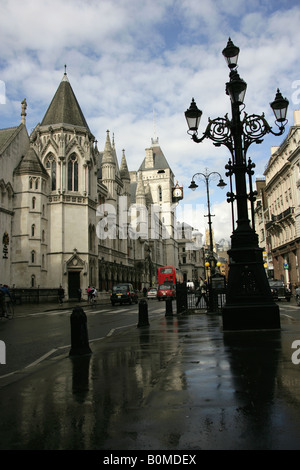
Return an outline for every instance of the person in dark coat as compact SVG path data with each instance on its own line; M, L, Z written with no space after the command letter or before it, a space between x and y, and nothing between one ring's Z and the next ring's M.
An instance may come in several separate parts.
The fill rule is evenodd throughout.
M60 284L59 290L58 288L58 292L59 304L62 305L64 296L64 290Z

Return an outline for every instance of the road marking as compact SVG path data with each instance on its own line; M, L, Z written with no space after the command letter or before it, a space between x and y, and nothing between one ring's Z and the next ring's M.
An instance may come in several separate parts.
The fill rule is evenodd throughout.
M42 356L38 359L32 363L26 366L25 365L25 369L32 367L36 365L41 362L48 357L58 350L60 348L58 348L50 350L48 353L47 353Z
M289 319L294 320L292 321L297 321L295 318L289 315L282 313L281 312L281 316L284 316L288 318Z
M12 372L5 375L0 376L0 380L14 375L21 372L22 370L26 370L37 365L58 351L66 349L71 347L71 345L65 345L52 349L42 356L35 361L26 366L22 369L17 370ZM100 341L108 337L110 337L117 331L122 329L131 327L136 326L136 322L131 324L125 325L111 329L105 336L89 340L89 343L94 343L92 342ZM57 314L65 312L71 312L65 310L64 311L50 312L43 312L32 314L30 316L42 315L49 314ZM166 310L160 307L151 312L151 314L164 312ZM111 310L104 311L107 313L111 312ZM128 311L126 308L121 310L124 311Z
M281 308L286 309L299 310L300 312L300 310L299 306L287 305L283 306L278 306Z

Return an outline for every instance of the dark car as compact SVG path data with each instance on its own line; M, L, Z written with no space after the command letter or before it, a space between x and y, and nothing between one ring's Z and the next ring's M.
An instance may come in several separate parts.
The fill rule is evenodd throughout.
M171 298L172 300L176 298L176 291L175 286L171 285L165 284L163 285L159 285L159 287L157 293L157 298L159 301L162 300L166 300L167 298Z
M133 288L132 284L128 283L121 283L123 284L118 284L113 287L111 295L111 304L114 305L119 302L120 304L125 303L132 304L133 302L138 303L138 297L137 293Z
M277 280L271 280L270 278L269 283L271 290L272 295L275 301L276 300L281 300L285 299L289 302L291 298L291 291L287 288L285 286L283 281Z

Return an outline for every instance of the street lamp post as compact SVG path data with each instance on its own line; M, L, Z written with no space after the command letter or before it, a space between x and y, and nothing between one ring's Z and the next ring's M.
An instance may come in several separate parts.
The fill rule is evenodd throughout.
M194 191L198 186L195 182L195 178L199 180L205 181L206 187L207 200L208 214L204 217L208 217L209 235L209 255L207 259L210 269L210 277L215 274L216 262L214 255L213 248L212 222L211 218L212 218L210 207L209 182L219 176L219 183L216 185L222 189L226 186L226 184L221 177L220 173L214 171L209 173L206 168L205 173L197 173L193 175L191 183L189 187L191 189ZM208 310L213 312L213 304L212 293L211 278L208 283L209 291L209 305Z
M229 203L236 202L237 212L236 228L233 227L233 232L231 236L231 248L228 253L230 259L226 303L222 312L224 330L276 329L280 328L279 306L273 300L263 264L262 250L258 244L258 237L248 217L248 199L252 204L255 199L255 194L252 190L247 194L246 174L251 182L253 164L246 161L247 150L252 143L261 143L264 136L269 133L277 136L282 135L285 129L288 100L283 98L278 89L274 100L270 105L275 115L275 122L279 129L278 133L274 132L263 115L246 115L241 119L240 105L242 106L247 86L246 82L240 78L236 70L239 48L233 44L230 38L223 53L230 70L230 79L226 86L226 93L230 96L232 116L231 121L227 115L223 118L210 119L202 138L197 137L201 114L193 98L189 109L184 113L189 127L188 133L192 135L193 142L199 143L208 138L212 140L216 146L224 145L229 149L232 159L226 167L228 171L225 176L235 177L235 192L227 193Z

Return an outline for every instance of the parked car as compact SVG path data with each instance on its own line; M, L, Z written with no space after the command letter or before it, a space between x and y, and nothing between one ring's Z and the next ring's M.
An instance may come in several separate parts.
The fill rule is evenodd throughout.
M114 304L118 302L121 303L119 304L126 303L132 304L133 302L138 303L138 297L137 293L133 288L132 284L126 283L122 284L118 284L113 287L110 300L112 305L116 305Z
M166 284L162 284L164 285L159 285L159 287L157 293L157 298L159 301L162 300L167 300L165 299L172 297L170 298L175 299L176 297L176 291L175 286Z
M147 293L147 298L156 298L157 296L157 288L150 288Z
M274 300L281 300L285 299L289 302L291 298L291 291L287 288L285 286L283 281L270 279L269 283Z

